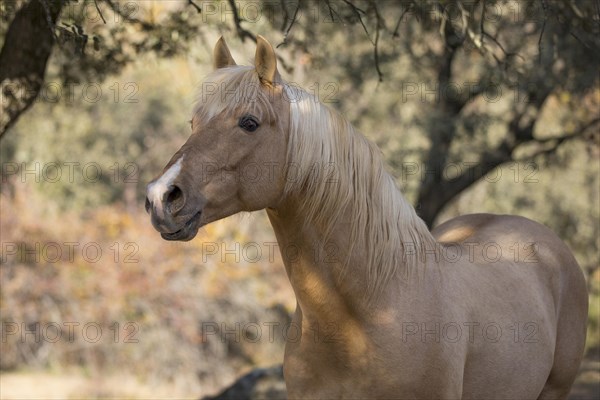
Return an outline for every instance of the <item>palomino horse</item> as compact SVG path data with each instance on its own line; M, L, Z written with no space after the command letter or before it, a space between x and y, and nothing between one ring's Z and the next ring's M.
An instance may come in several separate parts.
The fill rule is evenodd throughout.
M578 371L584 348L588 302L584 276L567 246L546 227L521 217L484 214L461 216L429 231L397 189L393 179L385 170L378 150L342 117L319 102L314 96L281 80L273 47L259 35L254 66L237 66L221 37L214 50L215 71L207 77L192 122L192 135L166 166L162 175L148 185L146 206L154 226L166 240L192 240L200 227L242 211L266 210L278 240L285 266L298 302L293 321L300 333L295 339L289 335L284 358L284 375L290 398L565 399Z

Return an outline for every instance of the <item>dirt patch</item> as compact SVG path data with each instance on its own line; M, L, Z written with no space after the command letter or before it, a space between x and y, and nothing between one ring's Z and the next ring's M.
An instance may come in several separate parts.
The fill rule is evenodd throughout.
M66 374L58 374L46 372L13 372L0 374L0 400L34 400L38 399L59 400L94 398L99 399L171 399L175 398L182 399L198 399L197 390L189 390L176 384L159 386L141 383L133 376L90 377L78 371Z

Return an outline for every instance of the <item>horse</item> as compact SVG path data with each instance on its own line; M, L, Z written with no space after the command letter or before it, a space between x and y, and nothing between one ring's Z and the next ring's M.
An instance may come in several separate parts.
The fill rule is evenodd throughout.
M192 134L166 165L161 175L147 185L146 207L154 227L165 240L192 240L202 226L237 213L265 209L275 234L286 271L297 300L293 321L300 334L287 338L283 368L289 398L565 399L576 376L584 352L588 299L584 276L569 248L547 227L520 216L481 214L459 216L430 231L398 189L392 176L386 170L379 150L339 114L296 85L285 83L278 70L275 50L263 36L257 36L254 66L237 66L222 36L213 50L214 70L205 79L192 117Z

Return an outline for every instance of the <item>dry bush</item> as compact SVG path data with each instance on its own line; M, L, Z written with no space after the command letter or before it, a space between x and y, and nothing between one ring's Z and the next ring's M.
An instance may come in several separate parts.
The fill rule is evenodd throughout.
M147 383L173 382L192 391L210 393L257 365L268 366L282 361L285 329L293 297L276 248L270 260L262 243L275 243L263 215L244 216L212 225L200 232L197 239L188 243L172 243L162 240L150 225L148 216L141 211L129 214L117 206L89 210L82 213L57 211L35 191L16 181L11 183L12 190L3 190L0 229L2 236L2 261L0 265L2 335L0 369L45 368L62 369L77 366L92 374L104 374L114 371L134 374ZM247 242L257 242L265 253L259 258L248 250ZM94 251L99 248L103 253L98 257Z

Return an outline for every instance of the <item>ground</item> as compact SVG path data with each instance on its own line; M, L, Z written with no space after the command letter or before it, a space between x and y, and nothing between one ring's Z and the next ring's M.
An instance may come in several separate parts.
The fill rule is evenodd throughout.
M116 398L143 399L148 398L159 399L184 398L196 399L211 393L187 393L185 387L176 384L153 386L141 384L135 378L121 375L99 379L86 376L82 372L66 374L56 374L44 372L11 372L0 374L0 399L8 400L25 399L73 399L90 398L105 399ZM576 382L568 399L573 400L600 400L600 351L594 351L585 359Z

